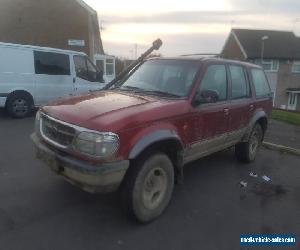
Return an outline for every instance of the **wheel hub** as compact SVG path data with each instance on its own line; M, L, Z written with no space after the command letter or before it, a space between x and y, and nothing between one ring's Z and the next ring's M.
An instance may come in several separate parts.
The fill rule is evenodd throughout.
M161 168L157 167L159 168L152 169L147 175L144 182L143 192L142 193L144 206L149 209L153 209L159 206L159 205L163 199L166 193L167 187L167 175L165 171Z
M23 114L27 112L28 110L28 106L27 102L23 99L18 99L14 101L12 105L13 107L13 111L18 114Z
M256 133L255 133L251 136L250 143L250 152L252 155L256 153L258 146L259 142L258 144L258 139Z

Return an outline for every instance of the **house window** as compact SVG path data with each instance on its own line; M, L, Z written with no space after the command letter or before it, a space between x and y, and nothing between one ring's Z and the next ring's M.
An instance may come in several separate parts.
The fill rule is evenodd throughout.
M292 73L300 73L300 61L294 61L292 67Z
M114 60L112 59L106 59L106 75L114 75Z
M256 59L255 62L255 64L257 64L261 66L262 66L263 69L268 72L277 72L279 68L279 61L277 60L266 59L260 60L262 59Z

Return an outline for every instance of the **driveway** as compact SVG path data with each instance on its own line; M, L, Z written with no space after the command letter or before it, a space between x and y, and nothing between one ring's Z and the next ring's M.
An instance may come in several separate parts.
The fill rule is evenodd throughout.
M144 249L178 249L231 250L240 249L239 240L240 233L292 233L300 237L300 158L295 156L262 149L254 163L246 165L241 164L236 161L232 150L226 150L188 165L185 169L185 184L175 188L174 196L168 209L159 219L148 225L140 225L127 218L120 206L118 194L94 195L86 193L62 180L33 157L33 145L28 138L33 129L34 117L15 121L1 114L0 120L0 249L10 250L27 249L33 250L54 249L86 250L91 249ZM260 177L265 174L271 178L271 183L264 182ZM247 187L240 187L240 181L247 181ZM258 174L257 178L249 176L250 171Z

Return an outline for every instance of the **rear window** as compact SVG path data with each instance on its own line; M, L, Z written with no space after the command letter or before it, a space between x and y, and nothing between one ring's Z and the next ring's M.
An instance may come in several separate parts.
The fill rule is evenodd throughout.
M57 75L70 75L70 65L69 56L64 54L48 52L44 52L36 51L34 52L35 72L36 74Z
M265 74L262 70L258 69L252 69L251 72L253 83L255 88L256 96L257 97L265 97L269 96L270 92L270 90Z

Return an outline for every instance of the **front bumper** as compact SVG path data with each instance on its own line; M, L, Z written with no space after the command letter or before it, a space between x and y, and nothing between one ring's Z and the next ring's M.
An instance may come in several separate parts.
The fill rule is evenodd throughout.
M54 171L58 174L62 176L69 182L79 187L84 190L92 193L99 192L103 193L110 192L117 190L124 177L127 170L129 166L129 161L125 160L111 163L104 163L100 165L94 165L84 161L81 161L67 155L63 155L63 154L50 147L46 144L34 133L31 136L31 138L34 143L36 150L36 157L41 160L47 165Z

